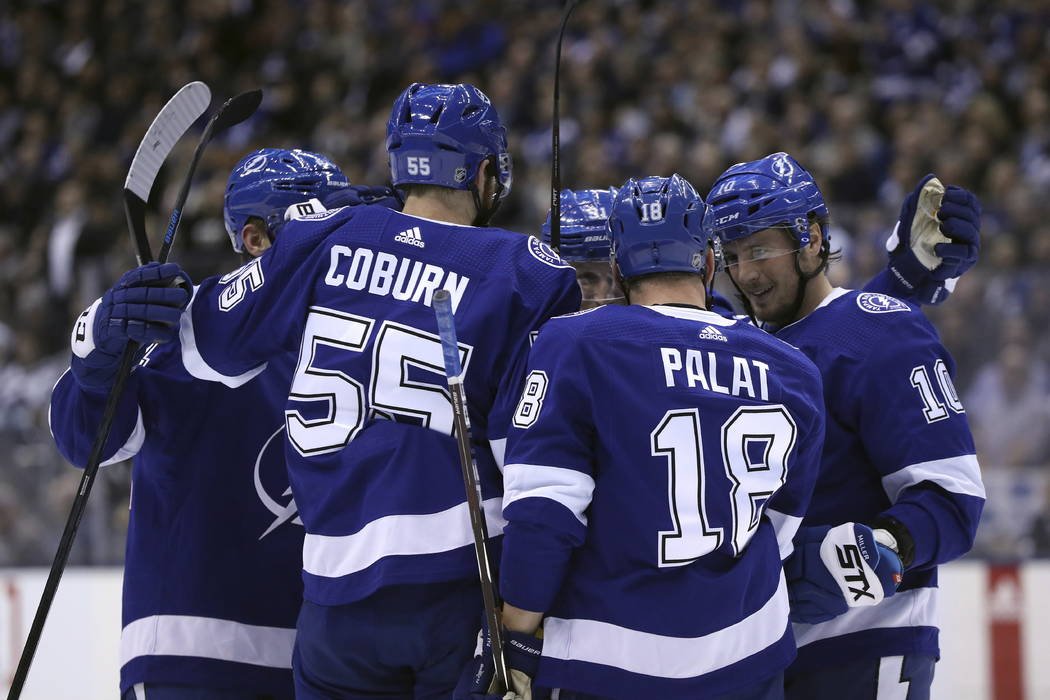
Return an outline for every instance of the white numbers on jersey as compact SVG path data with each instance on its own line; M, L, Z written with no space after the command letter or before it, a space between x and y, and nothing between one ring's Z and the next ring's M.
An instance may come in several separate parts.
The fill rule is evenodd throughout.
M648 203L643 203L641 207L641 222L655 222L663 219L662 208L660 200Z
M919 393L923 403L923 410L924 416L928 423L933 423L949 417L948 407L956 414L966 413L964 409L943 359L939 359L934 364L933 371L945 401L940 401L935 392L926 366L921 365L913 368L910 375L910 383Z
M449 391L443 386L409 379L410 368L414 367L438 374L445 373L440 336L390 321L385 321L379 330L373 352L370 402L375 409L385 413L415 418L422 421L422 425L449 435L453 434L454 416ZM469 347L459 344L461 366L466 366Z
M525 387L512 419L513 425L518 428L526 429L535 423L539 415L548 386L548 378L545 372L538 370L533 370L526 379Z
M306 322L299 359L290 389L290 398L303 401L326 401L328 405L327 413L323 418L305 419L299 411L291 409L285 411L288 436L294 447L301 455L322 454L339 449L350 442L363 425L364 388L359 382L341 371L319 368L314 365L319 347L323 345L351 352L362 352L375 322L371 319L320 307L312 307Z
M219 297L219 307L222 312L230 311L245 298L248 292L258 290L265 282L260 259L256 258L249 263L236 270L221 277L219 283L228 285L221 293Z
M426 156L408 156L406 159L406 169L408 174L412 175L429 176L431 172L430 163L430 157Z
M423 425L450 435L453 429L453 412L448 391L443 385L409 378L411 368L444 374L440 336L386 320L376 334L372 354L372 372L368 392L359 382L341 370L317 367L318 348L322 346L353 353L364 352L372 336L375 319L317 306L311 307L305 328L298 362L290 390L290 399L300 401L322 401L328 403L325 415L319 418L306 419L299 410L289 408L285 413L289 439L296 450L303 456L323 454L339 450L353 440L364 424L367 412L366 395L372 407L389 417L402 416L421 421ZM468 367L472 346L459 343L462 367Z
M713 498L728 497L733 515L731 534L734 556L743 551L759 526L765 503L784 482L787 470L787 461L796 443L797 427L784 406L740 407L720 428L721 455L726 475L733 485L728 494L716 493ZM668 506L675 529L658 533L658 562L661 567L686 564L717 549L723 542L724 528L711 526L708 514L709 501L699 411L694 408L667 411L651 434L651 455L668 459Z

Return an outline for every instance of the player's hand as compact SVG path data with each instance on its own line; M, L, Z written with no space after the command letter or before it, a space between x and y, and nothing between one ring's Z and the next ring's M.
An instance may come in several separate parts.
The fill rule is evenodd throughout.
M329 209L350 206L377 204L396 211L400 211L403 203L399 195L394 189L387 187L373 187L365 185L352 185L344 189L338 190L330 194L322 204Z
M914 297L919 303L935 305L943 302L954 288L955 280L975 264L978 258L980 243L979 234L981 209L978 199L970 191L951 185L945 187L933 174L927 174L904 200L896 228L886 243L890 256L889 269L899 281L914 292Z
M479 632L479 642L475 657L462 673L453 695L454 700L549 700L551 690L532 688L532 679L536 673L542 651L542 639L532 635L504 630L504 651L512 688L504 694L499 694L494 686L495 680L495 665L491 649L491 637L486 627Z
M823 622L846 612L849 608L875 605L894 594L902 576L901 560L891 549L877 542L872 529L863 524L848 522L835 527L821 526L802 528L795 539L795 551L784 565L790 602L790 617L793 622L808 623Z
M141 345L172 340L177 335L180 316L191 297L192 281L178 264L152 262L125 273L103 296L82 313L75 323L71 338L73 354L71 370L75 379L83 389L105 392L111 386L119 366L120 356L129 340Z

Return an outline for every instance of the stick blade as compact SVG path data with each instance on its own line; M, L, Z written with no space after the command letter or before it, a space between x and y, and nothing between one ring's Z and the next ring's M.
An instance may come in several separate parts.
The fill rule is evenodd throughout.
M199 81L194 81L181 88L168 102L157 115L140 144L131 164L124 187L144 202L148 201L149 195L157 175L166 158L178 140L205 111L211 100L211 92L207 85Z
M216 117L213 131L217 133L246 120L256 111L262 101L262 90L256 89L241 93L230 99L223 105Z

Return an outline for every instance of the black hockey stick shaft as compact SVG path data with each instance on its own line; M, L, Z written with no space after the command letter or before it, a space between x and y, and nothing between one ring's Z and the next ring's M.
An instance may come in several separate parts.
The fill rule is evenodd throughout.
M20 696L62 576L97 474L119 402L139 349L139 343L130 340L122 353L114 383L110 390L99 427L46 582L8 696L8 700L17 700ZM215 133L244 120L254 112L261 100L261 92L256 90L241 94L227 101L210 120L198 144L193 161L183 183L176 206L178 211L184 205L196 166L205 147ZM159 263L167 262L181 213L177 217L174 211L158 258ZM140 262L149 262L149 242L132 229L132 237L136 244ZM129 214L129 227L134 225ZM145 242L145 250L140 246Z
M194 174L204 150L215 134L243 121L253 114L261 102L262 94L261 90L252 90L240 94L226 101L223 105L208 122L195 150L189 169L183 181L170 217L157 260L162 262L166 261L177 232Z
M8 695L8 700L17 700L21 694L61 578L64 572L75 537L87 505L88 498L100 465L101 457L119 401L136 355L138 344L130 341L122 354L116 379L107 399L101 423L86 466L83 472L62 536L31 625Z
M561 215L560 198L561 185L560 170L560 70L562 46L565 30L571 14L578 3L578 0L569 0L564 12L556 45L553 96L552 139L550 229L552 248L557 252L560 248L560 219Z
M500 692L510 690L509 679L504 650L503 632L498 599L495 588L487 545L488 531L483 507L480 482L471 444L471 433L450 292L439 289L434 295L433 302L442 348L447 380L451 395L455 430L458 444L459 456L478 567L486 621L490 635L496 680Z

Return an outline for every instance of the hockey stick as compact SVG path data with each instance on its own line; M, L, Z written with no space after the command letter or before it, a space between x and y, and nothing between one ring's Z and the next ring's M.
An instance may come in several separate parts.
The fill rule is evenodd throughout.
M580 0L569 0L564 13L556 45L553 96L552 140L551 187L551 207L550 224L551 246L558 253L560 246L560 218L561 214L560 199L561 184L560 179L560 118L559 114L560 92L560 68L562 44L566 27L570 16Z
M123 194L126 215L130 233L136 249L136 256L140 266L152 260L152 254L145 228L145 210L156 176L175 144L206 110L211 100L211 91L204 83L197 81L186 85L178 91L160 111L142 139L131 164L125 183Z
M20 697L48 615L63 573L95 480L119 401L140 345L132 341L125 346L114 382L108 396L101 421L40 600L7 699L16 700ZM214 134L247 118L257 107L261 99L261 91L252 91L228 100L210 120L198 144L191 166L184 179L158 259L162 264L167 259L197 163L205 147ZM130 202L129 191L144 204L163 159L139 158L137 153L126 181L125 203ZM140 265L149 262L151 256L144 226L136 228L142 220L138 205L133 204L127 210L129 229L135 242ZM167 132L170 142L165 151L165 157L178 139L171 140ZM159 115L147 132L148 140L159 119ZM199 89L190 94L196 99L200 99ZM172 105L170 100L161 113ZM195 121L195 116L182 131ZM160 135L153 132L155 140ZM161 151L159 142L156 152ZM189 112L193 107L184 107Z
M504 652L503 631L487 548L487 525L482 505L480 482L472 450L469 418L464 390L461 363L450 293L444 289L434 292L433 304L440 336L448 385L451 393L455 428L457 436L462 474L470 517L486 619L490 634L496 679L501 692L510 689L509 679Z
M189 169L184 179L169 221L157 259L162 262L166 260L172 246L195 170L203 152L213 136L245 120L255 112L262 100L262 91L257 89L241 93L226 101L208 122L195 150Z

